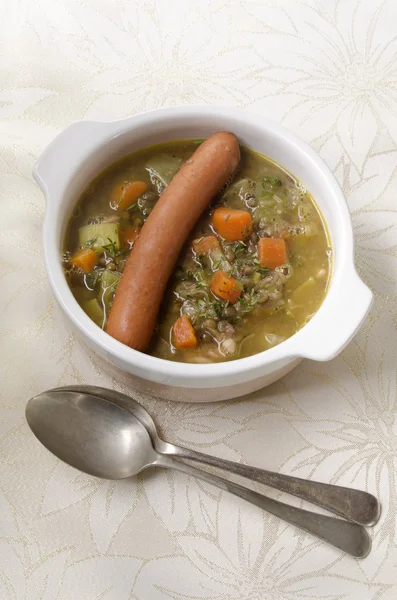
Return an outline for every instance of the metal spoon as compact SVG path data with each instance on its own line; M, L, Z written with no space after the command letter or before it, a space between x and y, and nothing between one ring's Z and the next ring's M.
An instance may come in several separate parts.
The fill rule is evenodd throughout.
M159 438L154 421L144 407L130 397L115 391L95 386L84 385L80 386L66 386L58 389L84 392L105 398L122 406L133 414L144 426L149 434L155 449L159 454L172 456L176 458L191 460L225 470L298 497L354 522L367 526L373 525L378 521L380 514L380 505L376 497L364 491L307 480L237 463L174 445L164 441Z
M72 386L48 391L32 398L26 406L26 418L33 432L42 443L59 458L78 469L92 475L109 479L123 479L136 474L150 466L173 468L204 480L232 493L305 530L355 557L364 557L370 552L371 542L366 530L357 524L314 513L273 500L253 491L164 455L169 445L158 438L154 423L144 408L125 395L88 386L83 389Z

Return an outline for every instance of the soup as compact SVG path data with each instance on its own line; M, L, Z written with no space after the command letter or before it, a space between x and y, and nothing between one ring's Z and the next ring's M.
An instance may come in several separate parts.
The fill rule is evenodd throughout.
M270 159L243 147L239 168L228 183L216 196L197 222L180 256L167 286L148 353L162 359L195 363L217 362L238 359L266 350L286 340L307 323L319 308L325 296L331 268L331 249L324 221L311 195L296 178ZM145 222L159 198L181 166L201 144L203 140L182 140L153 146L134 152L109 167L94 180L78 201L69 222L65 242L63 265L66 278L77 301L89 317L100 327L105 329L116 291L127 259Z

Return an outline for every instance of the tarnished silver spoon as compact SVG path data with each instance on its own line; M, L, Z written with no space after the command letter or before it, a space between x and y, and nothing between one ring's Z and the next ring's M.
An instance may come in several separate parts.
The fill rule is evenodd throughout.
M52 452L63 461L84 472L107 479L122 479L135 475L149 466L173 468L206 481L232 493L266 510L272 514L311 533L353 556L364 557L369 553L371 545L370 537L365 529L357 524L310 512L266 497L242 486L186 464L172 457L195 460L231 471L258 481L266 482L255 475L255 471L269 473L255 468L253 478L250 474L253 468L212 457L174 446L160 439L153 421L145 409L131 398L120 393L91 386L69 386L45 392L29 400L26 409L26 418L36 437ZM361 494L366 494L355 490L349 490Z
M298 497L354 522L367 526L373 525L378 521L380 514L380 506L376 497L364 491L302 479L230 461L171 444L160 439L154 422L146 409L132 398L116 391L94 386L81 385L79 386L67 386L57 389L83 392L105 398L122 406L134 415L146 429L151 439L154 448L160 454L182 459L192 460L204 464L223 469Z

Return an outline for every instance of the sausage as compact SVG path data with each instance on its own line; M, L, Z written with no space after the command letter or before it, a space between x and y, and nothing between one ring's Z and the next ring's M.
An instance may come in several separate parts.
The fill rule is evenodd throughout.
M180 168L160 198L146 221L136 242L127 260L110 312L106 331L117 340L137 350L145 350L150 342L155 327L157 315L164 295L167 283L186 239L202 213L215 195L224 185L238 166L240 159L240 151L238 141L232 133L220 132L209 137Z

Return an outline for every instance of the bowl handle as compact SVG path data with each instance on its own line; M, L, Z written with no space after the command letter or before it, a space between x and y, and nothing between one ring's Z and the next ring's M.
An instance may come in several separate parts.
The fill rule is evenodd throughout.
M371 307L373 299L373 294L360 278L354 267L349 269L349 273L339 285L336 295L336 300L329 308L324 306L320 309L322 320L316 324L316 320L310 321L301 331L302 336L297 335L296 355L318 361L327 361L335 357L353 338L363 323Z
M53 141L47 146L39 158L33 169L33 176L35 180L41 188L47 198L49 192L55 184L58 188L64 176L64 166L65 162L77 167L88 154L102 141L107 138L109 123L104 122L86 121L77 121L69 126L55 137Z

